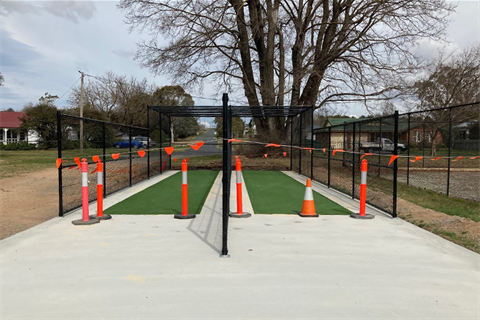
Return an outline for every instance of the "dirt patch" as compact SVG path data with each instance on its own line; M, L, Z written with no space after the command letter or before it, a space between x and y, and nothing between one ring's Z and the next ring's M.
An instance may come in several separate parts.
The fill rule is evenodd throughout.
M57 170L53 168L30 173L15 177L1 179L0 196L1 211L0 216L0 240L17 233L32 227L57 216L58 216L58 179Z

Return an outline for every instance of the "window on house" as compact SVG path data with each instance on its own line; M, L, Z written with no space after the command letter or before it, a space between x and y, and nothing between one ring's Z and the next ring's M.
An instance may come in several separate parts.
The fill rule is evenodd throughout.
M413 142L418 143L420 143L422 140L422 132L420 131L414 131L413 134Z
M20 131L20 141L25 141L25 132L24 131Z
M0 140L5 140L3 139L4 135L4 130L2 129L0 129Z

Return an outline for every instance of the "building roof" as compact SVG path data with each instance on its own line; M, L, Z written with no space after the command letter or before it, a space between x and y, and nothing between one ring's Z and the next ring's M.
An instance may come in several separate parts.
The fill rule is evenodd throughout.
M23 122L19 119L22 118L25 114L25 112L13 112L3 111L1 112L0 113L0 128L20 128Z
M346 122L347 123L359 121L360 120L356 118L352 118L347 117L343 118L327 118L324 127L334 126L338 125L342 125Z
M232 117L290 117L295 116L305 111L311 110L313 106L233 106L229 106ZM217 106L149 106L149 108L157 111L162 114L170 116L186 117L190 116L197 117L223 117L223 108L222 104Z

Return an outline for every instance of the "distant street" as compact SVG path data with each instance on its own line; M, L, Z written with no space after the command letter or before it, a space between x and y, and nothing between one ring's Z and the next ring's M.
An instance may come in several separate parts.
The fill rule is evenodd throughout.
M183 151L174 151L173 155L180 155L183 157L195 157L202 156L215 155L222 154L222 149L217 148L218 142L215 133L215 129L210 129L205 133L194 140L204 141L205 143L197 152L191 148L189 148Z

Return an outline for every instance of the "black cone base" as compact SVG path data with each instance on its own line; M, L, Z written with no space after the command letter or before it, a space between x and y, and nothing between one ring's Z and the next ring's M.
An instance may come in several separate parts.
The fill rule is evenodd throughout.
M176 219L192 219L196 217L196 215L194 214L189 214L185 215L179 214L175 214L174 217Z
M230 212L232 213L229 213L229 216L233 218L248 218L252 216L252 214L243 212L244 213L238 214L234 212Z
M108 220L112 218L112 216L108 214L105 215L101 216L103 217L100 217L92 215L91 214L90 219L104 220Z
M320 216L317 214L311 215L313 214L305 214L299 213L297 214L301 217L310 218L315 218Z
M73 224L76 225L90 225L95 224L101 222L95 218L93 219L90 218L88 221L84 221L81 219L72 221Z
M358 213L354 213L350 215L351 218L358 219L374 219L375 216L370 214L366 214L363 216L362 216Z

